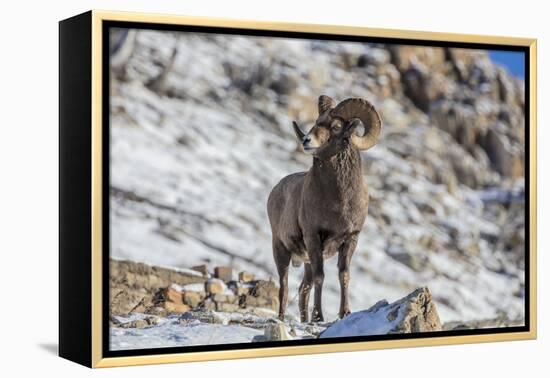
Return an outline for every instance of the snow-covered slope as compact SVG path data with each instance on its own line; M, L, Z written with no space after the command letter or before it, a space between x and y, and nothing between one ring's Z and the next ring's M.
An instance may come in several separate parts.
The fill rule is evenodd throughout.
M381 298L396 300L417 286L429 286L443 321L489 318L504 314L511 318L523 318L524 273L521 252L524 235L515 230L523 225L523 202L504 206L499 203L523 192L521 180L501 178L484 151L461 144L434 119L414 105L403 90L399 73L386 46L298 40L138 31L133 52L126 65L124 79L114 74L111 89L111 257L183 269L201 263L229 265L254 272L258 277L276 277L271 250L271 238L265 203L272 187L289 173L307 170L312 161L298 150L291 131L292 119L309 126L316 116L316 98L324 93L338 100L357 95L368 99L380 110L384 124L381 142L363 155L366 179L370 186L371 202L368 216L351 266L351 309L369 308ZM326 263L324 310L329 320L337 317L339 288L335 259ZM297 288L302 276L302 269L290 268L290 313L297 314ZM503 106L499 100L488 95L481 112ZM483 54L479 55L487 72L497 71ZM158 77L173 57L173 66L161 81ZM367 63L358 65L358 56Z
M121 350L170 347L183 346L223 344L251 342L254 337L263 334L263 330L254 329L249 327L239 325L219 324L206 324L198 321L182 326L179 317L174 316L166 318L161 318L157 324L153 326L144 328L111 328L110 335L110 350ZM143 318L143 314L134 314L123 321L131 321Z

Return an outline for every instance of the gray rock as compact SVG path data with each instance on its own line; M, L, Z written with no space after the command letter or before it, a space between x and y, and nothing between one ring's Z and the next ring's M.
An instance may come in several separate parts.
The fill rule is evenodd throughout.
M239 273L239 281L246 282L250 282L254 280L255 278L254 274L246 271L242 271L240 272Z
M192 308L194 308L198 307L204 298L204 294L199 292L191 291L184 291L183 294L183 302L188 305Z
M355 312L340 320L328 326L326 330L320 335L321 338L332 337L343 337L363 335L410 333L440 331L442 327L438 313L430 292L428 288L418 288L411 293L399 300L390 304L385 301L380 301L369 309L364 311ZM386 323L380 319L380 313L385 317Z
M115 325L121 328L144 328L156 325L158 322L158 317L154 316L148 316L142 319L133 320L128 322L123 322L117 321L119 322Z
M397 308L403 315L403 319L388 333L410 333L436 331L442 330L441 322L434 302L433 302L431 293L428 288L418 288L407 296L392 304L393 311L390 312L391 315Z
M213 295L221 293L225 290L226 286L222 280L218 279L211 279L207 281L205 286L206 290L208 293Z
M264 330L264 341L274 341L289 340L290 338L286 330L286 327L284 323L278 321L276 322L271 322L267 324Z
M219 279L225 282L230 282L233 278L233 269L230 267L223 266L219 266L214 268L214 276Z
M199 265L191 267L191 269L200 273L204 276L207 277L209 273L208 270L207 266L204 264L200 265Z
M220 294L216 294L212 296L212 298L215 302L220 303L222 302L227 303L234 304L238 302L238 296L234 295Z

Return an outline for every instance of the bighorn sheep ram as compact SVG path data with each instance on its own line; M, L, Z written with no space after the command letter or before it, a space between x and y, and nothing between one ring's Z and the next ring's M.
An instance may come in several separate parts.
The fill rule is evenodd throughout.
M304 275L299 290L299 307L301 322L308 322L309 295L313 284L315 288L312 321L323 321L321 300L324 277L324 260L338 254L338 268L341 293L340 300L339 317L343 318L350 313L348 294L350 261L367 214L368 204L368 188L363 178L360 151L369 149L377 143L381 130L381 120L377 112L369 102L360 98L348 98L337 105L329 96L320 96L318 103L319 116L310 131L305 135L294 121L294 131L304 150L313 156L313 164L309 171L292 174L283 178L273 189L268 199L267 208L272 231L273 253L279 276L279 319L284 319L288 293L288 273L290 261L296 268L304 262Z

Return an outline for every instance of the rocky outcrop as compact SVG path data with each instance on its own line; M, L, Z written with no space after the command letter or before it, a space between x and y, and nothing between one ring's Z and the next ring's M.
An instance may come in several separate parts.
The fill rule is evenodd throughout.
M267 280L256 280L251 273L244 271L238 273L239 280L234 280L234 273L231 267L221 266L215 267L212 275L205 266L200 266L189 269L171 270L128 261L110 260L111 273L110 286L110 305L111 315L125 315L131 313L143 313L164 316L173 313L184 313L189 311L202 309L225 312L233 312L238 310L256 308L263 308L274 310L278 307L278 289L274 282ZM138 324L144 324L141 319Z
M291 338L288 334L285 324L282 322L275 321L267 324L264 330L264 335L262 341L275 341L288 340Z
M438 313L430 292L428 288L419 288L405 297L393 303L389 307L389 312L386 318L391 322L397 322L388 333L414 333L421 332L440 331L442 327Z
M324 330L323 326L297 325L293 321L285 323L274 319L278 305L278 287L274 282L267 280L255 280L251 273L243 271L238 274L239 280L233 280L235 275L231 267L214 267L212 275L205 266L177 270L162 268L126 261L110 260L110 269L118 274L111 279L111 325L121 328L144 328L156 326L162 318L176 314L188 314L181 318L184 325L196 319L205 324L227 324L231 321L215 313L225 313L248 314L255 319L252 323L247 318L229 317L233 323L264 329L264 334L255 338L255 341L287 340L300 334L310 337L338 337L368 334L423 332L441 330L441 323L431 294L428 288L419 288L401 299L390 304L386 300L381 300L367 310L355 312L344 319L337 321ZM130 320L124 321L125 317L133 315Z
M440 331L442 328L437 311L430 292L427 288L419 288L401 299L390 304L384 300L378 302L369 309L352 313L344 319L326 323L300 323L290 315L283 321L278 320L276 312L268 309L254 308L240 308L231 312L216 311L202 307L179 313L173 313L162 315L135 313L113 316L111 320L111 342L116 346L129 341L148 347L152 343L156 345L172 344L172 340L181 340L181 345L197 344L204 345L217 342L222 343L239 341L244 342L266 342L334 337L349 337L365 335L377 335L397 333L411 333ZM464 324L449 324L444 329L464 329ZM218 339L223 335L231 334L230 339Z
M109 265L110 269L109 281L110 289L110 308L111 314L127 314L131 312L143 312L153 305L152 299L158 291L173 284L182 285L198 283L202 284L208 279L200 273L192 270L180 270L163 268L135 262L114 260L112 258Z
M368 310L361 311L353 313L329 326L320 336L321 338L332 337L340 337L400 333L412 333L438 331L442 330L441 321L431 294L428 288L419 288L401 299L390 304L385 300L380 301Z
M410 46L391 46L392 62L400 72L404 94L421 110L426 113L435 125L450 134L474 159L490 159L483 169L495 169L501 176L515 178L524 176L524 152L522 146L525 138L523 81L509 76L504 69L493 65L485 51L449 48L430 48ZM466 182L472 188L492 183L484 179Z

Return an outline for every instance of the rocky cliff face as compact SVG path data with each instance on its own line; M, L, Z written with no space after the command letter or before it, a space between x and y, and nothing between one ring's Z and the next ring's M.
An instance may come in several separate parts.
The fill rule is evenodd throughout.
M312 161L300 151L291 132L292 119L310 125L316 117L316 98L324 93L338 100L354 96L366 98L376 106L384 120L380 144L363 154L365 178L370 185L371 201L368 216L351 266L351 309L368 308L381 298L398 299L420 286L429 286L443 322L503 317L523 321L524 287L524 176L525 166L524 83L491 62L485 51L248 37L140 31L132 32L129 45L115 51L111 95L111 257L182 269L203 263L230 266L267 278L276 274L271 251L271 236L265 208L269 191L286 174L307 170ZM338 282L335 263L327 262L324 297L325 315L334 320L338 309ZM290 313L297 313L297 288L302 271L290 269Z

